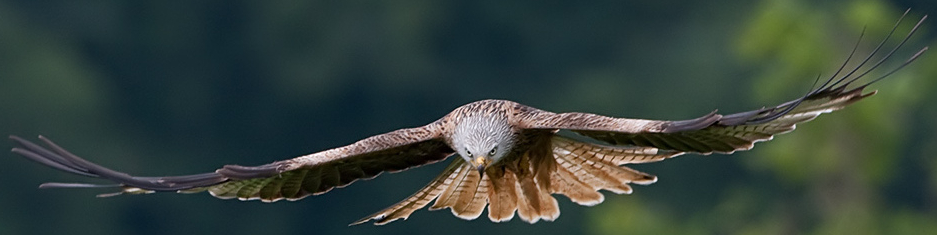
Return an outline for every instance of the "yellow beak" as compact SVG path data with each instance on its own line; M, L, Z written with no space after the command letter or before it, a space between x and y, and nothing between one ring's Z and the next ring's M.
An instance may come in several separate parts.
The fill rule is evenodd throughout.
M476 166L480 176L483 175L484 171L488 164L488 161L486 157L480 156L478 157L476 157L473 162L475 166Z

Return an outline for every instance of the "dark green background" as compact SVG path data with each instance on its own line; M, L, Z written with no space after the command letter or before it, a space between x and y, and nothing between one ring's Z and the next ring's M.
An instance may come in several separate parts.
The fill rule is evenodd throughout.
M577 1L548 3L491 1L0 1L0 133L27 136L46 135L82 157L137 175L189 174L210 171L224 164L256 165L340 146L371 135L432 122L460 104L487 98L509 99L551 111L581 111L624 117L685 120L718 109L727 112L744 111L793 99L807 90L818 74L828 77L848 54L864 25L868 28L859 53L867 53L906 8L913 8L899 35L924 14L937 13L934 1L841 1L726 0L720 1ZM873 87L882 93L842 111L824 116L751 151L725 156L687 156L635 167L661 177L659 183L636 187L633 196L607 193L604 204L583 208L560 196L561 215L557 221L529 225L517 219L498 225L487 220L463 221L444 211L417 211L409 219L381 227L345 225L405 198L436 175L444 163L386 175L296 202L265 203L215 199L206 194L188 195L167 194L95 198L99 190L37 190L41 182L93 181L54 171L9 153L0 159L0 234L340 234L363 233L430 234L621 234L625 233L736 234L905 234L937 231L937 57L934 50L900 72ZM895 58L898 63L921 47L934 44L937 21L931 19Z

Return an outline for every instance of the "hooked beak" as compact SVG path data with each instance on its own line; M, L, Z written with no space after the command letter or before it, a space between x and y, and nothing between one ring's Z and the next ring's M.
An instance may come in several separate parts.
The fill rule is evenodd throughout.
M482 176L489 162L487 158L483 156L478 156L480 157L476 157L473 161L474 164L477 168L479 175L480 176Z

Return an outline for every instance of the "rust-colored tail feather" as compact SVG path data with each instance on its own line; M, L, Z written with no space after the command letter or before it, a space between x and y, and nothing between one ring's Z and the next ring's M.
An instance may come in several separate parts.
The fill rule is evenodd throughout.
M546 221L553 221L558 217L560 213L556 199L551 195L552 181L552 174L557 168L557 163L553 156L552 150L553 146L550 140L545 142L545 146L536 148L537 151L532 150L531 154L537 157L531 157L531 162L533 175L533 179L538 188L540 198L539 201L539 214L540 218Z
M531 178L524 175L519 175L515 188L519 196L518 199L518 216L524 221L530 223L535 223L539 221L540 193L538 189Z
M489 193L488 215L490 220L494 222L499 222L508 221L513 218L518 206L518 200L515 186L517 183L516 177L514 173L509 171L504 171L501 169L492 169L485 173L491 178L491 187Z

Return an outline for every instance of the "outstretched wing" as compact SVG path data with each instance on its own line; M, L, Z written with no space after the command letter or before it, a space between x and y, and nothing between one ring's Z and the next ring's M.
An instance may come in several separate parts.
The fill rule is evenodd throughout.
M821 114L837 110L876 93L876 91L863 94L863 88L890 75L918 58L928 47L923 48L899 66L879 77L861 85L850 87L852 83L874 70L891 57L913 34L927 17L925 15L909 32L901 42L878 61L865 68L868 63L886 43L901 21L897 22L889 35L860 63L844 75L838 77L854 54L851 54L836 73L820 86L799 98L773 107L725 115L713 113L694 119L678 121L667 121L615 118L587 113L552 113L524 106L517 108L523 126L530 129L565 129L615 145L647 146L662 149L703 154L720 153L729 153L752 148L754 143L772 139L774 135L792 131L797 123L809 121Z
M138 177L109 169L88 161L70 153L42 136L38 137L48 146L48 149L16 136L9 136L20 146L11 150L29 159L59 170L84 176L106 179L117 183L113 185L103 185L72 183L47 183L39 186L43 188L54 187L121 187L122 191L100 196L110 196L125 193L145 193L159 191L197 192L206 190L218 198L238 198L242 200L260 199L264 201L276 201L282 199L297 200L307 196L324 193L335 187L342 187L360 179L372 178L385 171L395 172L445 159L454 152L444 141L440 132L438 121L425 126L399 130L367 138L350 145L295 158L253 167L227 165L213 172L193 175L158 177Z

